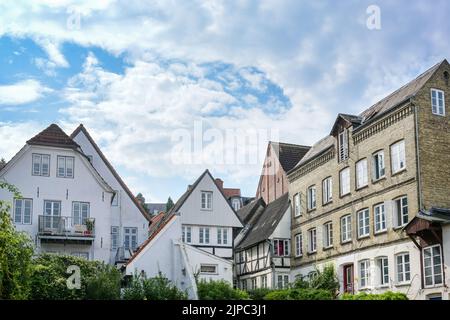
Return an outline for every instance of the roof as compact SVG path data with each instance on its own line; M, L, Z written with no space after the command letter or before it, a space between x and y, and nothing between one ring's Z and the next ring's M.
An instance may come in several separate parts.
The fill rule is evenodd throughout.
M359 130L365 125L405 102L414 97L439 68L444 64L448 64L448 60L444 59L420 75L416 78L365 110L358 115L339 114L337 119L342 118L352 123L356 128L355 130ZM325 151L334 145L334 136L329 135L314 144L308 152L298 163L294 168L297 168L323 153Z
M76 137L82 131L86 137L91 144L99 155L105 164L109 169L113 175L130 198L135 205L146 219L150 221L151 218L133 194L114 168L102 152L96 143L82 124L80 124L73 132L70 137L72 139Z
M383 113L398 105L416 95L418 92L439 68L442 64L448 64L447 60L444 59L420 75L416 78L373 105L369 108L363 111L360 115L364 120L366 122L374 117Z
M242 221L246 224L250 221L256 212L259 208L263 208L263 210L266 206L265 202L264 202L263 198L259 198L259 199L251 201L250 203L244 206L236 212Z
M150 223L150 225L154 225L158 223L165 215L165 213L163 212L161 212L151 218Z
M285 193L284 195L267 205L264 210L261 210L258 215L256 215L251 219L250 223L251 225L247 233L247 234L237 247L237 249L243 249L253 245L260 242L267 240L273 233L289 207L289 194Z
M57 147L66 148L77 149L81 147L70 137L56 124L52 124L45 129L26 142L29 145L36 145Z
M270 142L275 152L284 171L287 172L294 168L297 163L304 157L311 147L307 146L286 143L278 142Z
M350 124L354 127L358 127L363 122L363 118L361 117L362 116L339 113L333 126L331 131L330 135L334 135L337 128L337 126L341 119L342 119Z

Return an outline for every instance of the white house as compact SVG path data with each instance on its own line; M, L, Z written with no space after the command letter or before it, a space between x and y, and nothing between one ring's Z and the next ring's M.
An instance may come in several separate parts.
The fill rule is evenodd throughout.
M29 140L26 144L7 164L0 172L0 179L16 186L22 195L22 199L14 199L12 194L4 190L0 190L0 199L9 201L13 204L12 217L17 229L28 232L34 241L38 252L60 253L80 256L89 259L115 263L114 258L117 250L111 250L121 242L112 231L114 226L118 225L113 206L115 201L115 189L119 191L119 201L125 197L120 194L121 189L111 187L105 178L91 162L78 143L68 136L57 126L53 124ZM145 240L145 235L142 214L127 210L124 221L122 225L131 228L130 236L122 238L125 243L136 243L135 248ZM140 238L135 237L133 230L142 230L144 236ZM97 154L92 153L96 158Z
M233 234L237 234L242 225L239 219L208 170L206 170L188 189L165 216L152 225L149 238L125 265L125 273L129 275L143 272L149 277L155 276L160 272L182 289L188 291L190 298L197 298L195 278L203 279L224 280L233 283L233 264L232 260L234 239Z
M237 212L238 214L245 223L245 227L236 238L235 261L235 272L236 282L239 288L246 290L253 290L259 288L284 288L290 283L290 231L291 213L288 193L285 194L267 205L262 198L255 200Z
M89 159L95 169L114 191L115 195L111 203L111 212L110 216L111 224L110 230L111 238L111 257L111 261L117 263L123 262L130 257L133 251L148 238L148 228L150 217L129 189L100 149L84 126L81 123L71 135L71 137L81 148L83 152Z

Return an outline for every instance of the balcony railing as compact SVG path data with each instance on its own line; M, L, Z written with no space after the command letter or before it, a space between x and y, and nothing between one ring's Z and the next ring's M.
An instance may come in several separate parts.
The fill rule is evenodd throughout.
M39 227L38 231L40 236L57 237L72 237L95 238L95 218L86 218L81 221L75 221L74 217L63 216L59 216L39 215Z

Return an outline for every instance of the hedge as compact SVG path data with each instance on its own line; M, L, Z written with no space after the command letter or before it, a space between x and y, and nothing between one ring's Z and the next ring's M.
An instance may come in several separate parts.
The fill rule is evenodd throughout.
M329 290L321 289L317 289L305 288L303 289L292 289L278 290L270 292L264 297L264 300L333 300L333 294Z
M341 300L408 300L407 296L403 293L388 291L387 292L380 294L370 294L363 292L356 294L350 294L346 293L341 296Z

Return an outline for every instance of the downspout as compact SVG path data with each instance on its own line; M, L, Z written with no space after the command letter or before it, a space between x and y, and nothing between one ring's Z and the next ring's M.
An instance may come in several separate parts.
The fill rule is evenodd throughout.
M418 183L418 193L419 207L419 211L423 209L423 201L422 196L423 198L422 189L421 170L420 161L419 140L418 119L418 113L417 109L418 109L417 105L414 103L414 99L412 98L411 97L410 101L414 108L415 131L416 157L416 168Z

